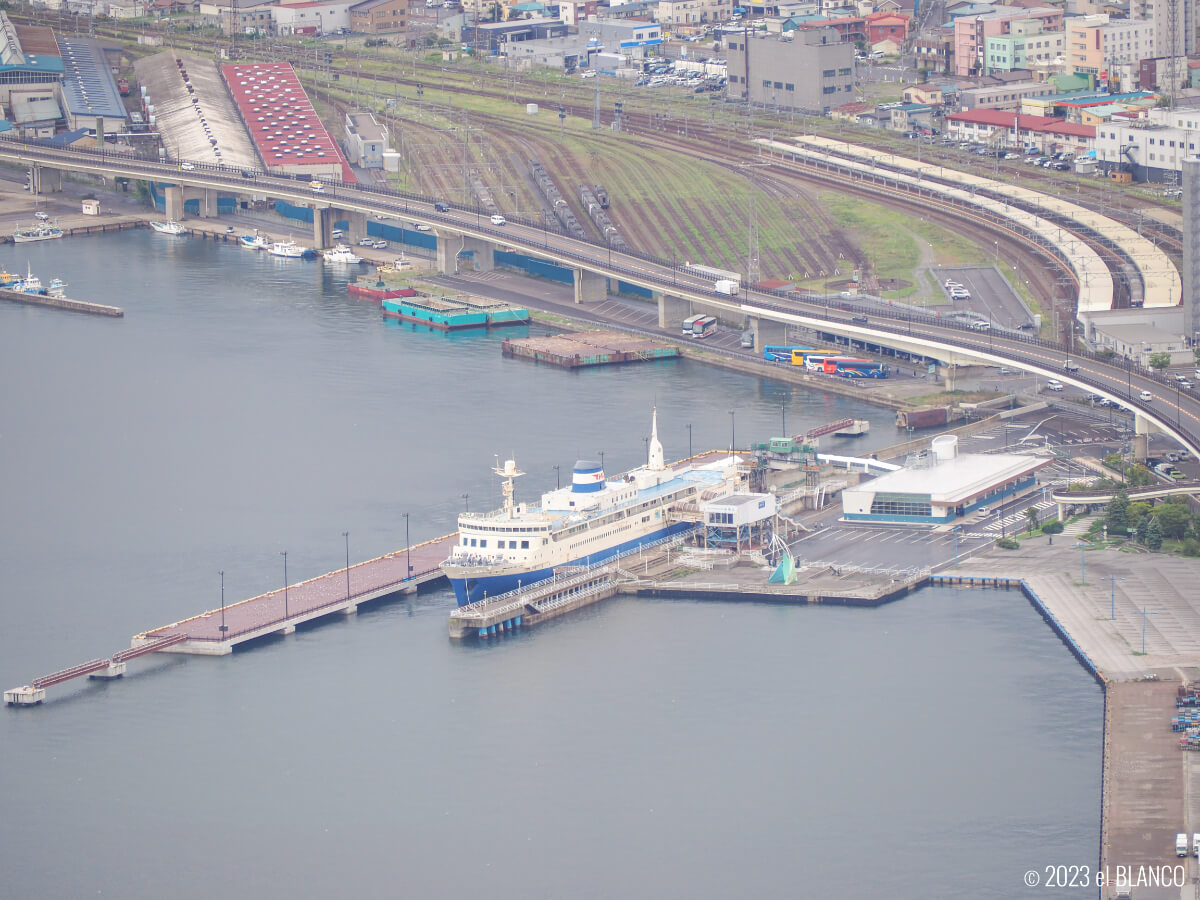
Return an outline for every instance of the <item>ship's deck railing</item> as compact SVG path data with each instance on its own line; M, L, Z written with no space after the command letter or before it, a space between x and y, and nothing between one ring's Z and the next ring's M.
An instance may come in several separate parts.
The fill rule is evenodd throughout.
M680 544L694 529L677 534L663 537L605 558L594 563L587 563L581 566L572 566L571 571L563 574L556 573L549 578L531 582L490 598L485 598L457 608L451 615L457 617L475 616L485 611L489 615L500 612L505 600L510 600L514 609L524 605L524 594L532 588L554 592L555 588L565 589L578 582L585 581L599 570L606 570L616 565L623 558L657 547Z
M668 498L674 493L708 484L710 490L720 485L710 478L687 479L683 477L700 473L716 475L723 478L720 470L691 469L674 476L669 480L646 490L658 490L653 497L639 496L629 501L606 508L597 512L596 517L613 514L646 502ZM540 514L547 517L560 512L564 515L551 524L550 533L582 523L569 521L568 516L577 514L581 511L572 509L547 511L540 505L526 505L524 515ZM461 513L458 518L460 525L464 522L492 523L498 518L504 518L508 511L501 508L483 513ZM671 487L673 481L682 481L679 485Z

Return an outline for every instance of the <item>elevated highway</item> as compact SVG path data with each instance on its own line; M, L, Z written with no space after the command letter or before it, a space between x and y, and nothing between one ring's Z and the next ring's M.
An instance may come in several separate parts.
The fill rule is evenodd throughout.
M455 271L459 251L474 251L479 268L491 268L493 250L503 247L564 266L574 271L576 302L604 299L610 278L648 289L658 301L659 324L665 327L698 308L757 329L765 323L799 326L881 344L937 358L947 366L952 379L955 366L966 364L1008 366L1062 381L1133 410L1139 431L1160 430L1200 457L1200 399L1161 376L1134 369L1128 361L1112 360L1086 351L1068 356L1078 367L1066 372L1067 352L1060 347L1025 334L974 331L965 323L912 311L834 302L829 297L748 288L738 297L716 292L712 282L670 262L565 236L538 222L510 219L507 225L495 226L478 210L435 211L433 198L404 195L363 185L327 184L322 194L314 195L306 182L254 172L249 180L239 170L207 165L183 172L177 166L97 152L66 150L0 140L0 161L41 168L156 181L218 191L262 194L315 208L315 234L326 236L335 210L398 216L430 227L438 236L438 265L445 272Z

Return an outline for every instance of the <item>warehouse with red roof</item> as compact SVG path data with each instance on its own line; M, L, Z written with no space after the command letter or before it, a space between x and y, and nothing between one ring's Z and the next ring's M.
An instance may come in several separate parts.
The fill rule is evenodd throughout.
M356 180L346 159L318 117L292 66L286 63L223 65L222 73L244 122L267 169L272 173L349 182Z

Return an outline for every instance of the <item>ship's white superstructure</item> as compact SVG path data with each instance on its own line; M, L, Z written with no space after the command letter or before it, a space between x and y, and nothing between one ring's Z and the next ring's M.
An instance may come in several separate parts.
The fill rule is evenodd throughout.
M693 527L692 520L672 514L681 507L734 492L739 482L736 457L725 456L712 461L666 465L654 415L646 465L609 480L599 462L582 460L575 464L571 486L544 493L538 505L516 502L514 481L523 474L510 459L494 470L503 480L504 507L489 513L463 513L459 518L459 541L443 566L461 605L550 576L556 567L599 561L616 553Z

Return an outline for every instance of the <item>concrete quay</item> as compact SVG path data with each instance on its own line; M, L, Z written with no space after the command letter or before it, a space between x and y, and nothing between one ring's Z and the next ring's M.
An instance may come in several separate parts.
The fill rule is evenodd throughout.
M32 294L4 289L0 289L0 299L20 304L37 306L110 317L124 317L124 310L118 307L38 294Z
M1175 856L1175 834L1200 832L1200 761L1195 753L1182 751L1170 726L1177 686L1200 679L1200 566L1200 560L1112 548L1082 549L1078 540L1064 534L1052 546L1046 537L1023 538L1017 551L992 550L945 573L1022 578L1063 631L1089 661L1105 689L1104 758L1100 866L1112 878L1121 872L1134 879L1134 896L1195 898L1200 872L1200 860ZM1137 891L1138 873L1177 871L1179 865L1186 869L1186 885ZM1114 896L1115 886L1102 888L1102 898Z

